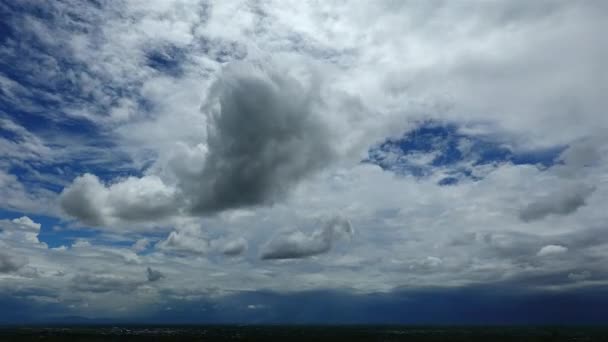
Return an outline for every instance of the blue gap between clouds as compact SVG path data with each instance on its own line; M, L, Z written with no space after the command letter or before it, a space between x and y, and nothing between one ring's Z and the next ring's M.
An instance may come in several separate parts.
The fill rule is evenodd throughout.
M63 222L58 218L44 215L30 214L25 214L10 210L0 209L0 219L12 220L23 216L27 216L35 222L41 224L41 228L38 237L40 241L46 243L50 248L54 248L62 246L70 246L76 239L92 239L99 235L99 231L88 229L70 229L66 227L65 222Z
M424 121L414 129L397 138L388 138L383 142L369 149L368 157L361 162L375 164L386 170L402 175L412 175L418 178L428 177L440 171L448 175L437 183L442 186L454 185L463 180L480 181L480 177L474 175L473 170L476 166L510 163L517 165L534 165L545 170L557 163L556 159L567 146L562 146L524 151L516 151L503 141L491 135L474 135L462 133L457 124L432 121Z
M24 18L32 16L52 26L56 20L60 20L53 6L34 3L0 3L0 41L5 48L0 53L0 74L27 89L26 93L19 90L13 96L19 100L18 103L0 89L0 114L31 132L47 140L51 148L60 149L65 146L52 144L68 144L72 141L81 144L84 152L70 156L70 160L47 160L29 161L25 164L11 164L9 171L17 177L27 187L42 187L58 193L63 187L56 182L48 182L38 179L37 173L68 181L81 174L88 172L96 174L105 181L118 177L141 176L142 171L128 167L130 159L127 155L114 149L116 145L112 136L87 119L71 117L62 112L62 107L96 102L90 94L82 92L80 85L65 74L83 72L97 78L82 62L76 61L59 45L51 45L40 40L23 27ZM103 91L110 95L117 101L124 97L133 98L143 111L149 112L152 106L129 88L114 87L109 83ZM87 31L96 28L94 24L72 12L61 14L71 16L75 24L70 29ZM0 129L0 136L14 142L18 142L22 138L9 130ZM107 115L108 109L96 103L91 109L101 116ZM43 71L56 68L56 72L41 76L37 71L39 67ZM111 162L98 165L100 159L105 159L109 154L112 158ZM46 67L48 61L53 61L52 66Z

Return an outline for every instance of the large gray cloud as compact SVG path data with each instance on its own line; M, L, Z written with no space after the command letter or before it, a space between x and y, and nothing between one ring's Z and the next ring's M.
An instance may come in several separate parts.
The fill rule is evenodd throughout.
M283 198L294 185L329 163L334 154L330 132L317 109L322 107L315 76L307 85L267 64L259 65L240 63L225 68L220 77L211 88L203 111L208 115L207 132L200 132L201 140L206 135L205 155L195 162L203 165L198 169L185 162L168 165L169 172L176 178L171 183L159 177L151 175L140 178L130 177L111 184L103 184L96 176L89 174L76 178L72 184L64 189L60 197L61 206L65 212L87 224L97 226L109 225L117 222L150 221L184 213L196 215L211 214L225 210L251 206L271 204Z
M525 207L521 209L519 215L521 220L527 222L542 219L551 214L560 215L566 215L571 214L586 204L586 199L595 191L594 187L581 186L575 188L563 189L563 190L536 200L532 202Z
M328 163L332 154L329 133L314 109L318 103L316 89L305 87L299 82L270 68L243 64L228 67L211 91L210 122L208 133L208 145L209 153L202 172L196 184L192 210L197 213L206 213L241 207L271 203L281 198L296 183Z
M326 253L331 250L333 244L336 239L342 236L350 236L354 233L350 222L344 218L336 217L327 222L322 228L314 232L309 236L300 231L280 234L275 237L264 246L260 259L291 259L302 258L316 255Z

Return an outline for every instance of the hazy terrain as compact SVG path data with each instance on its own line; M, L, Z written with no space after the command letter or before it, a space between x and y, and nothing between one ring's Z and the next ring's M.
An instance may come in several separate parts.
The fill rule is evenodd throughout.
M592 327L563 328L557 327L424 327L382 326L166 326L162 327L142 326L79 326L77 327L8 327L0 328L0 340L5 341L173 341L192 340L203 341L207 340L256 341L286 340L295 341L408 341L516 341L520 342L531 341L608 341L608 328Z

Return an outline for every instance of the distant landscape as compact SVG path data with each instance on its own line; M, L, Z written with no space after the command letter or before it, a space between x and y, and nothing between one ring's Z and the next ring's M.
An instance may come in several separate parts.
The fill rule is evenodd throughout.
M608 327L578 327L574 328L554 327L460 327L370 326L226 326L98 326L54 327L8 327L0 328L0 340L5 341L151 341L181 341L185 340L202 341L331 341L491 341L497 342L506 341L526 342L531 341L555 342L562 341L608 341Z

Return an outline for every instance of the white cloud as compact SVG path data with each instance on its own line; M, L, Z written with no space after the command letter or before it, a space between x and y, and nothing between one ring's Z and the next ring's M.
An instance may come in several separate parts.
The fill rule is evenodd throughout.
M140 178L130 177L122 181L106 186L95 176L90 174L86 174L76 179L72 185L64 189L60 197L62 208L69 214L80 219L83 223L95 226L111 225L121 221L135 221L144 220L149 221L177 214L180 205L177 190L164 184L161 179L155 176L147 176Z
M159 242L155 246L156 249L166 252L170 252L188 254L204 254L208 252L210 248L209 240L204 235L199 226L195 225L186 225L182 226L179 226L177 230L171 231L167 238Z
M345 236L349 237L353 234L353 230L349 221L343 218L335 217L324 224L322 228L315 231L308 236L301 231L287 232L280 233L267 243L263 248L261 255L261 259L265 260L276 259L294 259L308 257L329 252L332 248L332 244L338 239Z
M537 255L542 257L543 256L559 254L562 254L568 251L568 248L560 245L547 245L543 247L538 251Z
M38 238L41 226L40 224L33 221L28 216L24 216L11 220L0 220L0 227L1 235L4 239L8 239L24 243L31 243L37 245L45 246L45 244L41 244Z
M223 246L222 251L223 254L229 256L237 256L242 254L247 250L248 246L247 242L245 239L241 238L237 238L237 239L230 241L229 241Z
M132 250L138 253L143 251L147 249L150 244L150 240L146 238L143 238L139 239L131 246Z

